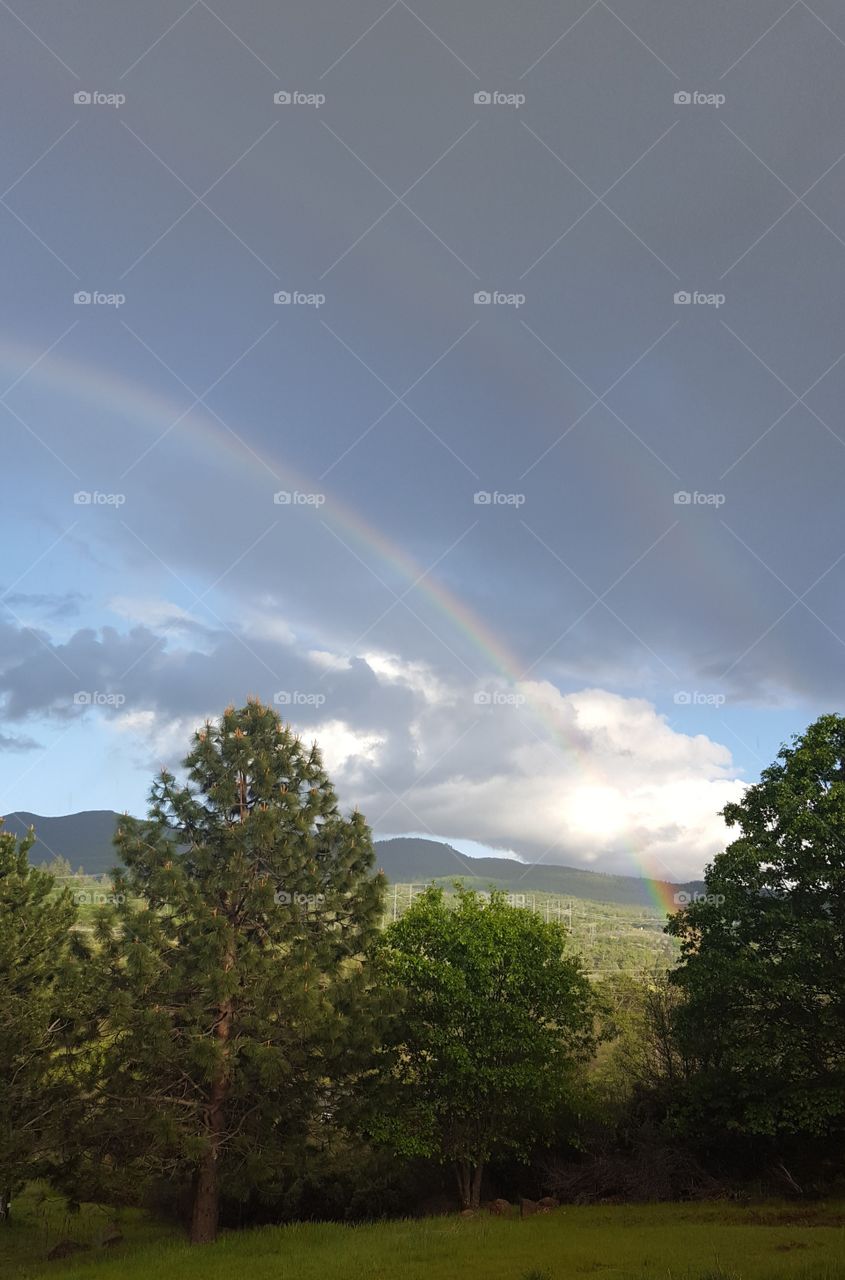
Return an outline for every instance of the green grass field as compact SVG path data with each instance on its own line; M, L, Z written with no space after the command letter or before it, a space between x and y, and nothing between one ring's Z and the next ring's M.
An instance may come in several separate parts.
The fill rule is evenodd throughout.
M135 1211L119 1216L126 1242L107 1251L96 1244L112 1215L91 1205L69 1218L56 1198L41 1201L35 1191L16 1201L16 1225L0 1231L0 1274L7 1280L25 1280L52 1275L68 1280L294 1280L498 1280L702 1280L845 1280L845 1203L774 1204L747 1207L731 1204L565 1207L546 1216L501 1221L484 1215L469 1221L456 1216L351 1227L334 1224L305 1224L224 1234L215 1246L191 1250L176 1230L156 1225ZM63 1235L92 1245L91 1251L66 1261L45 1262L46 1249Z

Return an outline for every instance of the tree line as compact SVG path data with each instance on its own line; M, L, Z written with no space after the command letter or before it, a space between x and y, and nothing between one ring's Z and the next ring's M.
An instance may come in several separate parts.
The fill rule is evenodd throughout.
M147 818L120 821L113 902L97 912L93 933L79 930L73 896L27 858L34 838L0 832L0 1218L11 1221L14 1196L31 1179L47 1179L73 1201L167 1205L183 1213L193 1243L214 1241L221 1221L269 1220L284 1212L336 1216L398 1211L448 1169L462 1209L477 1210L490 1183L539 1186L568 1197L643 1195L658 1163L670 1181L654 1194L689 1194L716 1178L771 1167L801 1192L842 1174L845 1130L845 718L823 715L723 815L738 836L706 871L707 892L666 921L682 957L666 979L589 981L563 924L459 887L451 898L432 885L386 931L380 928L385 886L362 814L343 815L316 746L306 747L273 710L254 700L197 730L180 779L165 770L153 781ZM367 1184L365 1203L349 1188L355 1178Z

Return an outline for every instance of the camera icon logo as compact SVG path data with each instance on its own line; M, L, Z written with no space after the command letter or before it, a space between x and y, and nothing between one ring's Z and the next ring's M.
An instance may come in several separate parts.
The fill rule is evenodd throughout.
M490 692L485 690L475 692L473 700L475 705L480 706L484 706L491 705L492 701L492 696Z
M291 694L287 691L279 691L274 694L273 700L275 705L290 705L291 701Z
M75 505L90 505L92 502L92 496L90 492L86 491L79 491L74 494L73 501Z
M679 691L674 694L673 702L677 705L690 705L692 701L691 694L687 691Z
M478 91L474 93L473 100L476 105L490 105L493 97L489 91Z
M291 894L283 890L279 890L274 893L274 902L278 905L288 905L291 901Z
M73 299L75 305L89 305L92 301L92 296L90 291L75 291Z
M677 305L690 305L692 300L691 294L687 291L682 290L674 293L674 303Z
M73 705L88 706L92 704L92 697L90 692L86 691L79 691L73 694Z
M74 104L79 105L90 105L92 102L92 94L88 91L78 91L74 93L73 98Z
M490 305L492 301L492 296L490 292L485 290L474 292L474 303L477 305Z
M274 304L279 305L289 305L291 302L291 294L287 291L278 291L274 293Z
M690 505L693 497L689 491L677 491L673 496L673 501L675 505Z
M473 501L475 505L490 505L492 501L492 494L488 491L478 491L474 494Z
M686 891L680 890L674 894L673 899L676 906L687 906L691 901L691 895Z
M674 94L674 103L677 105L689 105L691 102L691 93L687 91L679 91Z
M291 93L288 91L279 91L274 94L274 103L277 105L289 105L291 102Z

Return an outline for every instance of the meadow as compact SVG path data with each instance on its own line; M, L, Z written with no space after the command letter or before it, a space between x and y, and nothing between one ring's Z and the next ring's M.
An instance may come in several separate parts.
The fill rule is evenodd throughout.
M483 1212L467 1220L458 1215L353 1226L333 1223L305 1223L222 1234L214 1248L191 1248L177 1227L157 1224L135 1209L118 1218L124 1242L106 1250L97 1244L112 1218L111 1212L88 1204L69 1218L61 1198L32 1189L15 1204L15 1222L0 1238L2 1273L7 1280L35 1280L46 1275L75 1280L223 1280L247 1272L251 1280L399 1280L450 1280L458 1276L476 1280L643 1280L845 1280L845 1202L735 1204L723 1201L691 1204L565 1206L542 1217L495 1219ZM65 1236L90 1245L90 1251L62 1261L46 1261L47 1248Z

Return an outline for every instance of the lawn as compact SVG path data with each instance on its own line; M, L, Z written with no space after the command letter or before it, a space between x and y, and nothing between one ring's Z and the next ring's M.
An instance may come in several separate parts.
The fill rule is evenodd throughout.
M475 1220L447 1217L360 1226L305 1224L224 1234L216 1245L192 1250L175 1230L155 1224L136 1212L119 1215L126 1243L104 1250L96 1242L113 1216L90 1205L69 1219L55 1197L40 1202L36 1192L17 1200L17 1224L0 1234L0 1274L6 1280L24 1280L51 1275L66 1280L224 1280L378 1280L529 1280L583 1280L782 1280L845 1280L845 1203L736 1205L728 1204L565 1207L546 1216L501 1221L482 1214ZM91 1251L66 1261L45 1262L46 1249L63 1235L92 1244Z

